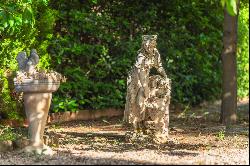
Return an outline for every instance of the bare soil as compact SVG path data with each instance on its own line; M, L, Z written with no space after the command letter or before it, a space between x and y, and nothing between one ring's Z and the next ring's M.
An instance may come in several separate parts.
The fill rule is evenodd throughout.
M249 165L249 99L238 102L238 120L237 124L227 128L219 123L220 102L210 103L203 103L200 107L192 108L187 107L183 109L173 108L170 113L170 136L176 141L160 145L152 143L145 143L141 142L132 143L126 140L125 133L132 129L122 124L122 117L118 117L112 118L87 121L78 121L49 125L46 132L50 139L49 144L56 153L52 156L29 155L21 153L17 150L12 151L5 153L0 153L0 165L11 164L52 164L63 165L67 164L71 165L80 164L96 164L121 165L126 164L130 165L139 164L193 164L198 165L203 164L207 164Z

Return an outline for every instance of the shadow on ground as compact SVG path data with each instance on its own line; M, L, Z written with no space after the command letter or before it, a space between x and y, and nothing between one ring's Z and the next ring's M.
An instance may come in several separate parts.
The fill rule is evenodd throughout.
M94 133L90 132L86 133L70 132L61 132L61 134L67 134L66 139L64 136L64 139L59 143L62 144L79 144L77 145L84 144L88 146L82 147L76 147L77 150L95 150L107 152L119 152L138 151L147 149L154 150L161 150L159 151L165 150L169 151L176 150L196 150L200 148L204 148L207 146L204 144L199 143L197 144L181 143L177 143L171 142L164 144L157 144L150 142L130 142L126 140L125 135L120 135L105 133Z
M126 140L125 132L132 129L122 125L122 117L118 117L106 119L105 118L97 120L89 121L68 122L58 125L58 129L52 130L50 132L50 137L58 137L59 141L59 145L74 144L76 150L96 150L106 152L120 152L137 151L146 149L163 151L167 151L167 153L175 155L191 155L187 152L176 152L176 150L189 150L194 151L208 149L212 147L216 147L228 145L230 144L230 139L225 139L226 135L235 140L237 145L241 146L241 144L237 142L240 137L249 137L249 102L238 104L238 123L235 125L227 128L219 123L218 124L220 112L219 104L210 106L210 105L194 108L185 108L182 110L172 110L170 114L170 136L173 138L177 138L178 142L170 142L166 144L156 145L158 144L147 142L130 142Z

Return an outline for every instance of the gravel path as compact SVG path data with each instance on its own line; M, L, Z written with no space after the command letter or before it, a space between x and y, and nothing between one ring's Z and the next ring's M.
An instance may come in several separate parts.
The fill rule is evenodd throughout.
M50 157L29 155L23 154L18 154L18 152L11 152L4 154L0 154L0 165L28 165L32 164L57 165L76 165L85 164L92 165L96 164L115 165L125 165L123 164L131 165L140 164L138 165L159 164L163 165L166 164L197 164L195 165L205 164L212 165L210 164L241 165L249 165L249 149L232 149L225 151L221 149L218 149L201 152L196 152L188 150L159 151L145 149L145 150L116 153L118 152L104 152L89 150L71 150L67 148L59 148L60 152Z
M0 152L0 165L23 165L38 164L36 165L44 164L51 165L49 164L64 165L74 165L89 164L94 165L98 164L113 165L136 165L141 164L145 165L152 164L184 164L197 165L204 164L209 165L213 164L238 165L249 165L249 145L248 136L242 135L225 136L224 140L218 140L217 136L202 134L198 137L193 134L189 134L181 133L181 130L177 130L180 134L174 134L174 130L170 133L177 139L177 143L163 146L154 146L135 144L129 143L119 138L106 137L106 135L101 136L101 134L95 136L87 137L85 133L76 132L79 134L78 135L70 134L63 137L65 138L60 138L60 142L58 147L51 148L57 153L55 155L51 156L27 155L18 151L14 151L2 154ZM62 128L58 129L63 131Z
M124 132L129 128L124 128L121 124L121 118L102 119L94 121L85 121L71 122L60 124L50 125L46 132L52 133L49 138L58 137L58 144L51 144L52 149L56 152L53 156L43 156L30 154L30 155L22 153L17 150L3 153L0 153L0 165L52 165L81 165L85 164L90 165L145 165L154 164L159 165L172 164L177 165L181 164L190 165L199 165L203 164L210 165L249 165L249 111L244 108L245 112L241 112L239 123L228 130L216 122L218 118L218 114L214 113L210 114L204 114L204 109L201 111L195 110L195 115L192 111L188 113L172 113L170 124L170 136L177 141L171 144L162 145L135 143L128 142L124 137Z

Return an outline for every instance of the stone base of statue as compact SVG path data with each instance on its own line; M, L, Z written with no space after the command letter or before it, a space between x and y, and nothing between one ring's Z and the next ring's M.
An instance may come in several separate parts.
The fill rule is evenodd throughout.
M49 109L50 107L52 96L52 92L56 91L59 87L60 83L59 82L55 82L51 80L41 80L25 79L20 83L14 82L16 91L21 92L23 92L24 105L27 118L29 126L28 132L29 136L29 145L22 149L26 152L34 152L38 154L46 154L50 155L54 153L53 152L49 147L44 144L43 136Z

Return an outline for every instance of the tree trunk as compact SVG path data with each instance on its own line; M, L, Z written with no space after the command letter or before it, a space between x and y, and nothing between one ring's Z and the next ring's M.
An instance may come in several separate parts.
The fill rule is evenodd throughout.
M234 16L229 15L226 9L224 9L224 22L223 43L222 62L223 73L222 78L222 96L221 113L220 122L226 125L236 124L237 115L236 117L237 103L237 77L236 73L237 69L236 61L237 45L237 26L238 14Z

